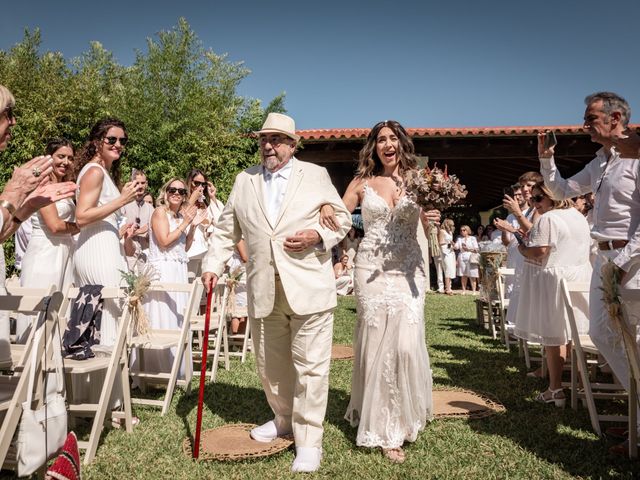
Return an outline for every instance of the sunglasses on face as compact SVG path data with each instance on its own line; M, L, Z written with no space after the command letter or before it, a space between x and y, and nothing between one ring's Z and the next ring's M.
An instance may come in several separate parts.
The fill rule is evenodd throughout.
M533 202L539 203L543 201L546 197L545 195L533 195L531 198Z
M175 194L177 193L181 195L181 196L185 196L187 194L187 190L183 188L182 188L171 187L167 188L167 193L170 194Z
M12 107L7 107L3 110L2 114L6 115L7 119L10 121L14 119L15 118Z
M128 138L126 137L121 137L109 136L104 138L105 142L110 145L115 145L119 140L120 145L124 147L128 142Z
M203 182L194 180L192 182L195 186L196 187L205 187L207 186L207 182Z

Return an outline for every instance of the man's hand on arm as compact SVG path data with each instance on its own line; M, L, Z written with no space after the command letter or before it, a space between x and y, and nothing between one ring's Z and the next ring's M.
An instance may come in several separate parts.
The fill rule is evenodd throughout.
M284 244L285 251L299 253L303 252L308 249L313 247L320 243L322 239L317 231L312 229L297 231L295 234L286 238Z

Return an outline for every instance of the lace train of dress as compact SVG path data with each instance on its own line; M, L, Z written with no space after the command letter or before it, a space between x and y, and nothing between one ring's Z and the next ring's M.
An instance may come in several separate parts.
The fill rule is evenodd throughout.
M398 448L406 441L415 441L419 432L432 417L432 379L425 339L424 317L425 276L421 250L416 238L419 209L408 197L403 197L392 210L371 187L365 186L365 194L361 205L366 234L359 247L355 262L355 291L357 302L357 323L354 335L354 350L355 354L351 398L345 417L354 426L358 425L356 445L368 447Z

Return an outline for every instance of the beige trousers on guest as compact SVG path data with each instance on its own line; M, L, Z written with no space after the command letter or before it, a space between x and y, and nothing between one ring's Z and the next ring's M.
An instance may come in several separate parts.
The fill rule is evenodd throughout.
M276 276L276 288L274 309L268 317L250 321L258 372L269 404L275 415L275 420L279 430L293 430L296 447L322 447L323 423L327 405L328 386L333 324L333 309L310 315L297 315L291 309L288 303L280 280Z

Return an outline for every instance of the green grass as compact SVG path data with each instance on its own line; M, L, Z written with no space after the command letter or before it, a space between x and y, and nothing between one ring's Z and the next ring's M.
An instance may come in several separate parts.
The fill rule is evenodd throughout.
M407 449L407 461L401 465L393 465L384 460L379 451L355 447L355 430L342 418L349 400L351 361L332 362L328 410L325 422L324 455L321 470L307 478L358 479L362 478L425 479L635 478L640 471L638 463L609 458L607 451L609 444L592 434L586 410L561 409L536 403L533 399L545 382L525 377L524 362L475 325L475 306L471 297L428 295L426 305L427 341L432 364L435 388L461 388L488 393L506 406L506 412L479 420L445 419L433 421ZM135 412L142 421L132 434L110 429L104 434L95 461L83 471L83 478L190 479L220 478L259 479L290 478L289 468L293 458L293 450L259 461L229 463L189 461L182 453L182 442L195 425L197 384L195 380L193 393L187 397L181 389L177 391L170 412L163 418L156 409L136 408ZM203 429L211 428L230 423L261 423L273 417L264 397L252 358L245 365L234 359L230 371L220 370L217 383L207 385ZM341 298L335 317L334 343L350 343L355 320L355 300L351 297Z

